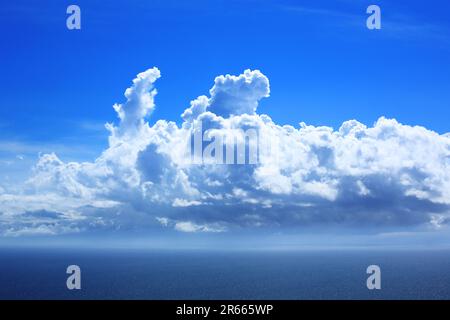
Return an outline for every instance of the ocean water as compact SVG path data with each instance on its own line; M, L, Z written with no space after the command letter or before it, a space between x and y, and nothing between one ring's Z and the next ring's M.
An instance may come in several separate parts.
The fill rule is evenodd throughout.
M244 252L177 251L131 250L17 249L0 249L0 299L450 299L450 251L328 251ZM67 290L66 285L66 267L72 263L81 267L81 290ZM381 266L381 290L368 290L366 286L366 267L372 264Z

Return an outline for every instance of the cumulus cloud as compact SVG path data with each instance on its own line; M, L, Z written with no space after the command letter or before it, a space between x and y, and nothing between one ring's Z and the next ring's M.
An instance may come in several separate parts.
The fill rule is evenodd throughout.
M154 108L154 97L157 92L153 87L153 83L160 77L160 71L156 68L152 68L138 74L136 78L133 81L133 86L127 89L124 94L127 100L125 104L116 104L113 106L120 119L120 124L119 128L123 134L132 132L136 129L142 127L144 124L144 118L149 115L150 115Z
M62 162L55 153L41 155L30 178L20 189L5 186L0 191L0 232L7 236L34 233L49 234L103 228L119 228L124 224L142 228L141 221L151 221L162 228L170 228L183 232L220 232L236 228L248 228L322 225L410 226L429 226L437 229L448 223L450 211L450 134L441 135L423 127L403 125L395 120L382 117L370 128L354 119L344 122L338 130L328 127L316 127L301 123L296 126L277 124L267 115L257 113L258 102L270 94L269 79L258 70L246 70L239 76L217 76L209 93L192 100L190 105L181 115L183 122L180 126L171 121L159 120L152 126L147 120L154 108L155 82L161 75L156 67L137 75L131 87L125 91L125 103L113 105L120 123L105 125L110 132L108 148L93 162ZM40 220L43 212L54 212L53 217ZM234 143L230 149L223 142L230 138ZM247 160L256 149L255 163ZM218 164L212 160L223 160L224 164ZM243 157L244 162L235 162Z
M226 227L216 223L210 224L198 224L191 221L178 221L167 219L169 218L157 218L157 222L158 221L165 227L172 227L176 230L182 232L188 233L207 232L222 232L226 231Z
M258 70L252 71L248 69L238 76L229 75L216 77L214 85L210 91L211 98L210 99L209 111L217 115L226 117L231 115L250 114L255 114L259 100L265 97L268 97L270 92L269 85L269 79Z

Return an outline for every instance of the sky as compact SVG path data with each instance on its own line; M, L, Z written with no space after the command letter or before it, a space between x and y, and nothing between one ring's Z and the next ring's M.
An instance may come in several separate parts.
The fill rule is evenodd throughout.
M121 1L15 1L2 4L0 11L0 85L2 96L0 115L0 234L10 241L29 236L92 235L117 234L123 236L177 238L179 233L211 238L267 237L264 232L293 236L290 246L309 241L296 239L301 232L315 238L333 228L335 234L350 239L354 233L375 238L389 233L397 244L412 236L445 238L450 204L450 138L446 133L450 132L450 26L447 1L439 0L425 5L420 1L361 1L340 0L320 1ZM179 142L194 126L186 111L210 127L221 130L248 125L271 137L277 136L284 145L279 162L258 166L184 167L177 163ZM382 30L366 29L367 7L375 2L382 11ZM81 9L81 30L66 29L66 7L76 3ZM127 87L132 93L124 98Z

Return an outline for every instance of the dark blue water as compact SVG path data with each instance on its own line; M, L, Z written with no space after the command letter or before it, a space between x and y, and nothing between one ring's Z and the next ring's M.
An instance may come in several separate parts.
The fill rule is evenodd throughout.
M426 252L410 251L385 252L377 251L247 252L164 251L124 250L0 249L0 299L233 299L450 299L450 251L430 251ZM372 264L380 265L382 272L382 290L369 291L366 286L366 267ZM66 267L72 264L80 265L82 272L82 289L70 291L66 288Z

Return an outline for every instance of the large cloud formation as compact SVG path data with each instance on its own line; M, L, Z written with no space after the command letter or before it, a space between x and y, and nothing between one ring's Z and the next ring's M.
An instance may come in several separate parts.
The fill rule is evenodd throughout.
M370 226L427 226L438 228L446 224L450 213L450 134L440 135L423 127L403 125L392 119L381 118L370 128L355 120L345 121L337 131L329 127L315 127L300 123L298 127L275 124L268 115L257 114L258 102L270 94L269 79L258 70L247 70L239 76L218 76L208 96L198 96L181 115L183 122L181 126L163 119L150 126L147 119L155 107L154 98L157 93L153 87L161 72L156 67L137 75L131 87L125 91L126 102L114 105L120 123L105 125L110 132L108 148L92 163L62 162L55 153L41 155L28 181L20 188L9 186L0 186L0 233L4 235L55 234L96 229L143 228L154 224L184 232L222 232L235 228L250 228L321 225ZM251 143L244 134L249 131L257 133L257 163L220 164L204 159L198 161L192 153L196 133L213 144L232 135L236 145L232 152L233 157L250 155ZM224 157L219 143L213 152L209 153L210 158ZM258 148L261 142L270 142L270 148ZM201 145L202 157L209 148Z

